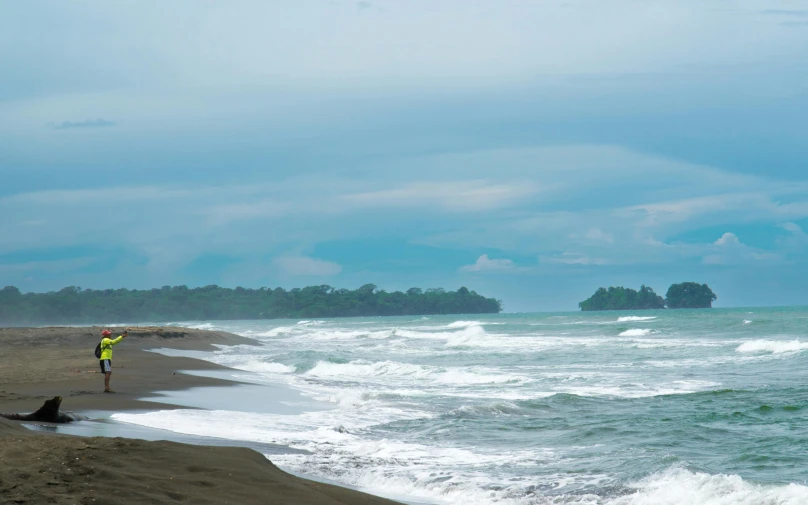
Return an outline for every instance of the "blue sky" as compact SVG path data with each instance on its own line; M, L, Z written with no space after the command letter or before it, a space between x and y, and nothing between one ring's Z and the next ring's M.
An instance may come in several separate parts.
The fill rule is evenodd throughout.
M508 311L571 310L600 285L650 285L663 294L671 282L691 280L710 283L723 306L808 304L808 4L804 1L598 1L532 2L524 0L201 2L99 1L68 2L5 2L0 33L0 284L42 292L67 286L149 288L167 284L292 287L322 283L351 288L370 282L389 290L420 286L467 287L503 300Z

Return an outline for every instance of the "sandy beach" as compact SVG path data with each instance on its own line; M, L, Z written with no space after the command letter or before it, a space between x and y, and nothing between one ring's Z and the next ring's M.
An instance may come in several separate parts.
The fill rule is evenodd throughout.
M192 445L163 441L150 441L120 438L82 437L28 430L16 422L0 419L0 503L113 504L125 503L264 504L390 504L394 502L352 490L295 477L278 469L260 453L248 448ZM221 332L172 328L160 333L133 333L114 349L112 386L116 394L103 394L103 379L93 354L101 328L54 327L50 328L0 328L0 413L33 412L47 399L58 395L63 397L62 409L81 413L90 411L165 410L172 405L139 400L157 391L181 390L193 387L234 385L231 381L183 373L188 370L211 371L224 368L216 364L184 357L171 357L147 351L156 348L188 350L211 350L214 344L229 345L254 343L248 339Z

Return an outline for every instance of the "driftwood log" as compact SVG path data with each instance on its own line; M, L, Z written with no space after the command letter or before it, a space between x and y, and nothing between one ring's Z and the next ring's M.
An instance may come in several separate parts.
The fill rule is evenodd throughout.
M132 333L160 333L164 331L163 327L149 326L142 327L128 327L125 329Z
M0 413L0 417L12 420L48 422L53 423L66 423L74 421L88 419L75 413L61 410L60 407L63 397L57 396L53 398L45 401L42 407L30 414L8 414Z
M151 335L155 335L164 338L181 338L186 336L188 333L181 328L169 327L165 328L161 327L130 327L126 328L130 334Z

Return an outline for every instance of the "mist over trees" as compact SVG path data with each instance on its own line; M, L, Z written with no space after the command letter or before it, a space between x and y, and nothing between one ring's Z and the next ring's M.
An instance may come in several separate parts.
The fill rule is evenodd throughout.
M667 292L665 299L655 293L653 289L644 285L637 291L630 288L618 287L600 288L589 298L579 303L579 308L583 311L660 309L667 308L673 309L682 308L710 308L717 297L707 285L693 282L686 282L671 285Z
M355 290L339 289L326 285L297 288L287 291L282 288L249 289L240 287L234 289L224 288L214 285L196 288L184 286L165 286L149 290L110 289L104 290L83 289L72 286L48 293L23 293L16 287L8 286L0 290L0 324L67 324L117 322L299 318L324 318L337 317L499 313L502 309L501 301L485 297L463 287L455 291L447 291L442 288L423 289L414 287L404 292L378 290L375 284L367 284Z

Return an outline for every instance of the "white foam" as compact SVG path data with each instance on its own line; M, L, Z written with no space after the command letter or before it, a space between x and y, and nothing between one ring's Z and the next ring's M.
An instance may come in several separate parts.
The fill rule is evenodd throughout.
M742 343L735 351L744 353L767 352L777 354L791 352L798 352L808 349L808 342L803 343L798 340L788 341L782 341L761 339Z
M496 477L490 475L488 469L505 465L537 467L557 458L550 449L534 448L518 451L486 451L462 447L445 446L438 443L428 445L384 438L371 439L360 436L367 427L391 417L378 409L354 408L354 418L342 423L330 411L305 413L299 416L195 410L173 410L139 414L119 412L111 417L117 421L198 436L212 436L244 441L281 444L311 452L308 454L272 454L274 464L290 471L338 481L376 494L402 498L420 498L432 503L463 504L508 503L502 500L509 495L525 498L525 489L499 485L500 491L494 493L488 488L497 482Z
M663 395L683 395L733 386L699 379L720 377L718 368L700 374L703 367L722 367L777 360L777 352L802 351L808 343L768 340L746 341L704 329L692 335L665 330L663 339L655 331L630 327L658 325L631 321L651 321L657 317L632 316L594 321L582 316L555 320L553 324L584 325L531 328L531 319L513 320L504 328L479 315L479 321L456 321L439 316L428 322L398 319L255 322L225 322L220 328L264 341L266 345L226 347L205 359L258 374L260 381L287 384L327 409L290 415L192 411L170 411L151 415L115 414L114 419L183 433L280 444L307 450L312 454L273 455L271 460L289 471L330 479L395 499L438 504L563 505L791 505L808 501L788 502L784 486L765 488L772 494L762 494L745 481L736 490L722 495L728 477L685 472L657 474L632 486L635 493L627 496L580 494L582 489L604 489L600 484L582 488L580 483L598 477L584 472L573 477L557 470L554 458L564 458L566 447L553 455L531 447L525 454L503 449L502 445L456 436L442 425L446 415L458 409L491 409L491 416L508 415L515 402L565 394L593 397L639 398ZM610 472L602 477L624 483L625 476ZM615 324L629 329L617 337L612 330ZM513 466L529 466L526 478ZM577 489L564 495L563 485ZM404 429L414 419L415 430ZM667 493L680 499L665 501ZM695 373L681 373L687 366ZM543 496L542 489L554 490Z
M447 325L446 328L452 329L457 328L465 328L473 326L480 326L484 324L479 321L464 321L456 321Z
M347 363L335 363L320 361L310 370L304 373L305 376L324 378L356 378L375 377L388 375L399 376L415 376L424 377L429 375L429 370L423 366L389 361L377 362L370 362L362 360L358 360Z
M378 331L366 330L348 330L336 328L332 330L320 329L322 321L314 321L313 323L291 326L279 327L268 331L255 333L245 333L245 336L260 339L266 337L270 338L279 337L303 338L307 340L319 340L323 341L336 340L348 340L366 338L371 338L382 339L392 337L395 333L395 329L387 329Z
M330 480L335 480L377 495L406 502L454 505L517 505L563 503L558 501L536 502L535 496L528 498L528 486L523 482L500 483L486 471L485 465L497 465L490 462L491 458L480 459L480 455L469 451L456 451L435 454L434 449L425 451L414 447L403 453L405 460L374 458L377 462L385 461L385 466L361 466L362 458L347 456L337 452L321 456L317 459L300 455L272 455L273 462L294 472L307 474ZM540 455L534 461L525 460L524 466L536 466L549 459ZM564 500L565 505L594 504L590 501L584 502ZM377 454L386 455L401 448L394 446ZM369 447L370 451L365 457L374 457L373 447ZM555 484L550 477L547 481L548 486ZM461 461L462 456L470 458Z
M649 385L644 384L594 385L563 387L558 388L559 392L577 395L577 396L598 397L641 398L670 395L692 394L713 389L721 385L715 382L695 380L680 380L665 384Z
M630 329L620 333L619 336L624 337L640 337L649 335L653 331L649 329Z
M808 487L799 484L777 485L759 485L744 481L739 475L712 475L704 473L696 473L680 468L675 468L652 476L634 485L637 490L635 494L620 497L607 502L610 505L805 505L808 501Z
M440 339L442 340L446 338L449 332L432 332L411 330L409 329L395 328L393 332L395 336L404 338L413 339Z
M745 319L742 324L749 324L753 322L751 320L747 320Z
M349 363L335 363L320 361L310 370L305 372L304 376L321 379L344 380L363 382L381 382L397 385L408 378L410 383L418 383L425 387L440 384L467 385L486 384L522 383L529 382L528 378L515 375L498 373L480 367L458 368L448 368L419 365L389 361L375 362L357 360Z
M245 333L245 336L254 337L276 337L285 334L292 333L295 327L290 327L279 327L263 332L256 333L248 332Z
M202 323L198 324L191 324L183 325L186 327L195 329L206 330L212 330L217 328L214 324L210 323Z
M326 323L326 321L320 320L302 320L298 322L295 324L301 326L314 325L322 325Z
M451 347L465 346L488 347L508 345L513 345L514 342L525 339L510 339L506 340L497 338L497 335L487 333L481 325L471 324L466 324L453 327L459 331L425 331L421 330L397 328L392 332L392 336L416 340L444 340L446 346ZM434 328L434 329L443 330L449 329L448 326Z
M372 420L357 417L353 422L334 424L328 413L315 412L297 416L239 413L225 411L172 410L144 414L124 413L115 414L111 417L118 421L199 436L213 436L245 441L284 444L311 454L272 454L272 460L282 468L297 473L333 480L384 496L443 504L481 505L573 504L584 505L801 505L808 503L808 487L798 484L776 485L759 485L748 482L736 475L712 475L675 467L630 485L634 493L607 499L594 495L554 493L550 496L537 495L524 480L501 481L491 469L505 465L537 470L559 460L560 456L550 449L534 448L518 451L491 451L434 444L429 445L385 438L370 439L359 436ZM539 480L552 481L556 490L573 483L555 475L542 476L538 472L530 484ZM512 405L498 403L495 408L513 409ZM597 475L581 475L582 479L597 480Z
M446 345L451 347L464 346L496 346L497 344L495 340L487 335L484 329L480 326L470 326L462 330L449 334Z
M655 368L672 368L695 367L707 367L727 365L735 365L752 363L771 359L770 355L726 355L724 356L718 356L703 358L680 359L662 360L651 360L647 361L641 366L637 366L634 368L644 368L648 367Z
M528 382L527 378L505 374L484 374L454 369L445 372L437 378L437 382L443 384L471 385L480 384L492 384L521 383Z
M256 352L263 349L252 346L239 345L239 346L228 347L202 358L207 360L230 368L264 374L274 375L277 374L292 374L297 371L297 367L277 362L274 355L261 355ZM249 354L242 354L246 351Z
M387 439L368 439L355 435L367 424L357 423L332 425L312 412L299 416L239 413L223 411L172 410L145 414L119 413L112 416L114 420L199 436L213 436L245 441L283 444L310 452L310 454L273 454L271 458L275 464L288 471L333 480L386 497L444 504L481 505L485 504L512 505L542 504L589 505L801 505L808 503L808 487L799 484L777 485L759 485L748 482L736 475L714 475L674 468L653 475L632 485L634 493L607 499L595 495L554 493L550 496L537 495L524 480L500 481L490 469L510 465L537 470L560 459L552 450L539 448L516 451L487 452L468 448L423 444ZM558 491L567 483L560 476L550 475L546 477ZM530 484L542 478L539 472Z
M259 373L280 374L288 374L296 372L296 367L287 365L280 363L256 361L249 361L249 362L233 365L233 367L242 370Z

